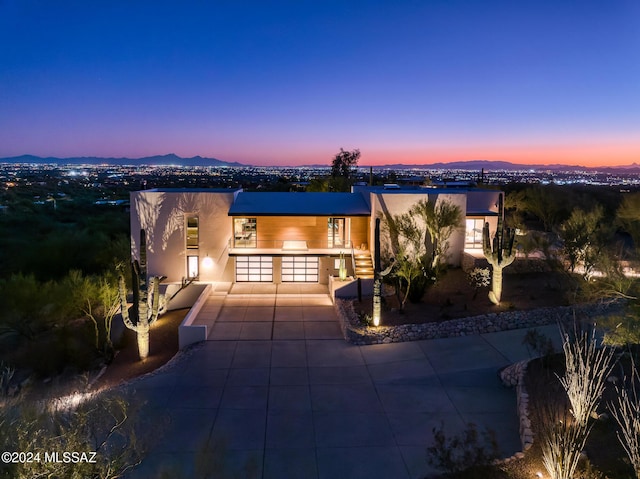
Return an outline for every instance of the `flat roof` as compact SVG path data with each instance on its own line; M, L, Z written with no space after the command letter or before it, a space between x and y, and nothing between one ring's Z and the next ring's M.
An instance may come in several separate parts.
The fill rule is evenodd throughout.
M370 216L370 209L360 193L335 193L313 192L240 192L231 206L228 215L233 216Z
M176 188L167 187L163 188L156 188L144 190L139 190L135 193L148 192L153 192L176 193L234 193L242 190L242 188Z
M364 186L354 186L354 191L364 192L378 194L422 194L426 195L431 194L461 194L473 191L493 191L474 187L441 187L398 184L390 184L383 186Z

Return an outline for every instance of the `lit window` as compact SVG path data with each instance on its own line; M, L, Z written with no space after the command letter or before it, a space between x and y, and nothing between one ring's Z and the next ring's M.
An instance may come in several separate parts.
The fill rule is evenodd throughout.
M234 243L235 247L257 247L257 233L256 229L257 223L256 218L234 218Z
M484 219L472 218L467 218L466 221L465 248L482 248L482 234L484 223Z
M186 240L187 249L197 249L199 245L199 225L197 216L191 216L187 217Z
M199 274L199 260L198 256L187 256L187 272L188 278L197 278Z

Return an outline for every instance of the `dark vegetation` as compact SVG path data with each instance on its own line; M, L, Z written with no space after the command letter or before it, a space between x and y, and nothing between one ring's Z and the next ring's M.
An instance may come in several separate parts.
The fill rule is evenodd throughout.
M16 370L13 383L19 383L32 374L39 378L46 378L65 372L72 374L93 369L112 358L113 352L106 347L110 325L105 322L106 308L104 295L115 282L114 267L129 258L129 215L127 205L99 205L94 202L105 197L128 199L128 192L90 188L81 181L66 183L46 176L38 181L0 191L0 204L6 206L0 214L0 287L0 361Z

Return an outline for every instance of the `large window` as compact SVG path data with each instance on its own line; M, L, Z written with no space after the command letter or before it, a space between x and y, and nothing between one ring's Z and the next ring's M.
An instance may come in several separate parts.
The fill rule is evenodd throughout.
M345 218L328 218L328 248L337 248L345 246Z
M199 224L197 216L188 216L186 222L186 245L187 249L197 249L199 245Z
M255 248L257 244L256 218L234 218L234 247L251 247Z
M482 248L482 234L484 223L484 218L466 218L465 248Z

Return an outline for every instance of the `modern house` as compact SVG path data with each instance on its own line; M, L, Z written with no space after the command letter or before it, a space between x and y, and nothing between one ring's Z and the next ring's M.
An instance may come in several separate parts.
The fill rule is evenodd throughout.
M448 262L453 265L461 265L464 252L482 251L482 226L488 221L493 234L497 224L499 191L469 187L442 188L387 185L383 187L355 186L351 193L321 193L299 192L291 193L245 192L241 189L158 189L139 191L131 194L132 256L138 257L139 231L144 228L147 238L147 257L149 274L165 277L167 282L178 282L192 278L207 282L328 283L330 276L337 276L342 252L350 275L355 273L361 277L371 277L371 259L374 253L374 235L376 218L389 214L402 214L420 200L450 202L459 206L465 219L450 239Z

